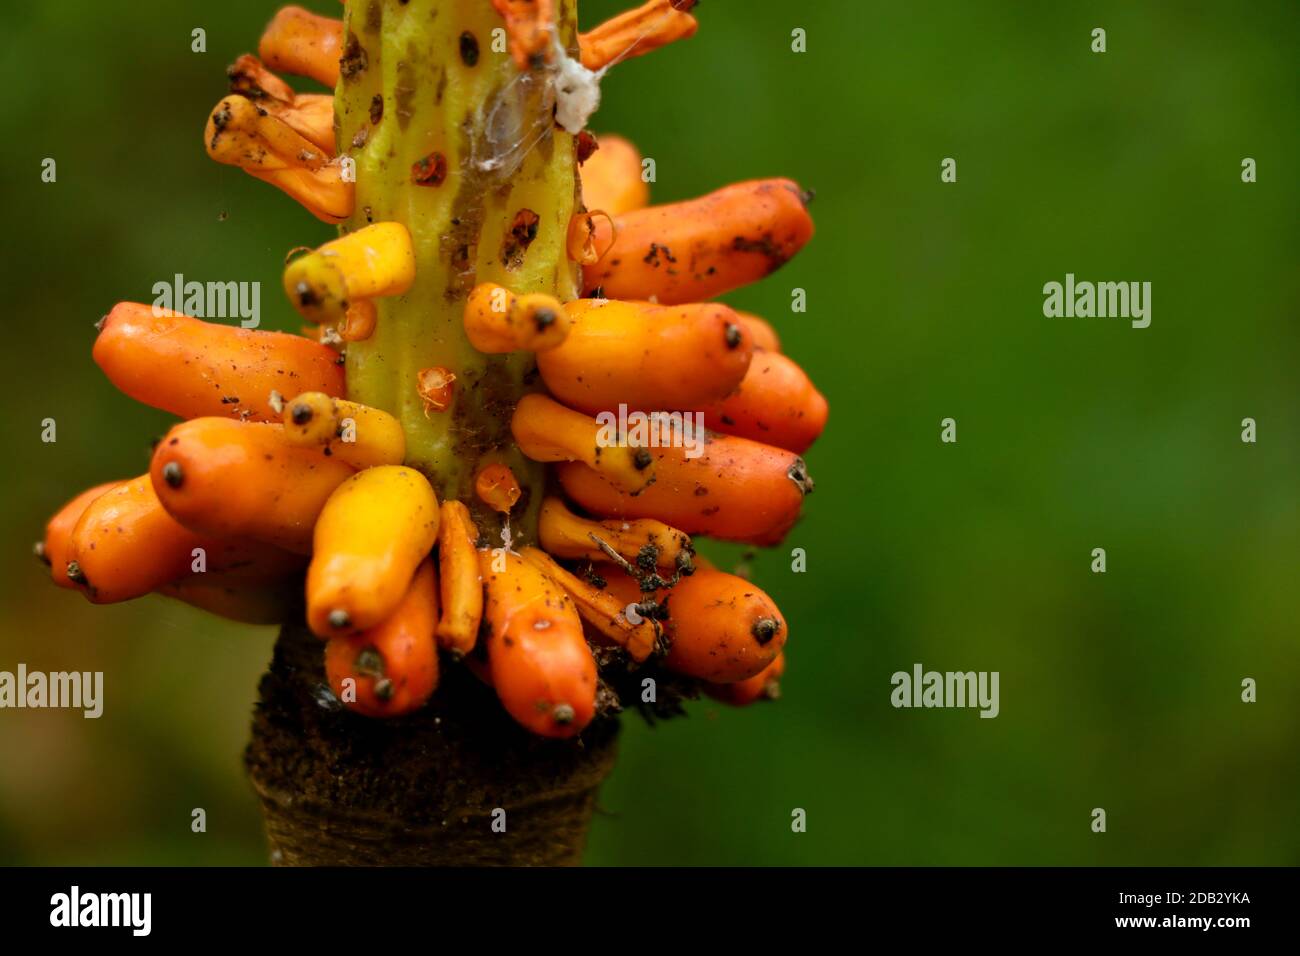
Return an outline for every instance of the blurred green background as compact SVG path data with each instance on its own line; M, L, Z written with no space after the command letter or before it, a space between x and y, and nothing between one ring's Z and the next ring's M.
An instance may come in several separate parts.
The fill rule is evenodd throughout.
M698 37L614 70L592 128L629 135L657 164L656 200L685 199L739 178L788 174L817 189L815 241L783 271L729 300L768 317L832 402L831 427L808 457L818 488L787 546L753 560L755 579L778 599L792 627L783 701L738 712L701 701L687 718L653 728L627 718L620 762L602 797L586 860L593 864L1300 864L1300 715L1297 334L1297 30L1293 3L742 2L702 4ZM0 40L10 78L0 96L5 232L4 493L0 500L0 668L106 670L108 702L98 722L67 711L0 711L0 863L263 863L259 813L240 766L256 684L275 636L155 598L103 609L49 586L27 550L53 509L90 483L141 473L169 418L118 395L91 362L92 323L118 299L150 300L152 283L168 278L260 280L265 327L297 327L277 288L284 252L331 234L275 190L205 158L200 140L207 109L224 93L224 65L255 46L273 2L54 1L11 5ZM983 721L971 710L893 710L889 676L918 662L938 670L999 670L1002 715ZM1083 279L1152 281L1153 324L1143 331L1115 319L1044 319L1041 287L1069 272ZM633 0L582 0L588 28ZM1109 573L1089 573L1092 548L1107 548ZM940 444L939 421L956 418L959 443ZM207 809L208 833L190 833L190 808ZM807 549L807 573L791 573L789 548ZM1108 30L1108 53L1089 52L1091 29ZM940 183L942 158L957 158L958 183ZM1258 703L1240 702L1241 678L1258 680ZM1108 810L1108 833L1090 832L1091 808ZM1240 182L1242 157L1258 160L1258 183ZM808 312L790 313L791 288L807 289ZM1258 420L1258 444L1239 441L1245 416ZM40 442L42 418L58 420L58 443ZM57 184L39 181L45 156L57 158ZM192 28L207 30L207 53L190 52ZM791 833L792 809L807 810L807 833ZM791 52L793 28L807 30L807 53ZM731 562L739 549L707 549Z

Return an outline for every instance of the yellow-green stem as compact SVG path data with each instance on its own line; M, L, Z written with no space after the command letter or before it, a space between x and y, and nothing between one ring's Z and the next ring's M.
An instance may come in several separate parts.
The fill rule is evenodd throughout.
M352 0L345 9L345 53L334 102L339 151L356 163L356 205L344 232L375 222L399 221L410 230L416 256L416 280L407 294L378 300L378 325L372 338L347 346L348 397L398 415L405 429L408 463L424 471L441 497L462 499L474 509L481 529L495 535L496 521L474 498L473 478L484 464L501 460L512 468L526 495L510 518L517 537L532 538L543 489L541 467L521 457L508 431L511 411L536 374L532 354L486 356L470 346L461 323L465 298L476 283L493 280L518 292L546 292L567 301L576 295L578 273L566 254L567 228L576 203L574 138L553 124L551 74L542 66L521 73L505 48L503 22L487 0ZM446 411L427 411L416 386L419 370L442 365L456 375L454 402ZM576 0L560 0L557 34L576 56ZM535 236L524 243L511 232L523 211L537 216Z

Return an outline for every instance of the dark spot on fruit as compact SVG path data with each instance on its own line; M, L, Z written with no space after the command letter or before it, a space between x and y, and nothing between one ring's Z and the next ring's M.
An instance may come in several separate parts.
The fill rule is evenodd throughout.
M534 211L524 208L516 213L510 229L502 242L501 259L504 267L511 270L521 267L523 263L525 252L538 234L540 218Z
M366 52L355 35L350 35L345 46L344 52L339 62L341 77L346 80L350 80L366 70L368 66L368 57Z
M479 44L473 33L466 31L459 36L459 50L462 61L468 66L472 67L477 64L479 57Z
M643 259L644 262L658 268L660 264L660 256L669 263L677 263L676 259L672 254L668 246L652 242L646 255ZM619 263L615 262L612 264L616 265Z

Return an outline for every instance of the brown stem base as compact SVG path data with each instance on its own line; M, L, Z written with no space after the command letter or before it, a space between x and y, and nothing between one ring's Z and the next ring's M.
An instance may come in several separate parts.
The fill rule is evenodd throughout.
M549 741L523 731L504 712L492 691L459 666L445 666L442 683L428 707L409 717L387 721L369 719L346 710L325 692L321 642L301 627L284 627L277 642L271 667L262 680L245 764L262 803L273 865L446 865L575 865L580 862L599 786L614 764L618 726L613 719L597 719L577 741Z

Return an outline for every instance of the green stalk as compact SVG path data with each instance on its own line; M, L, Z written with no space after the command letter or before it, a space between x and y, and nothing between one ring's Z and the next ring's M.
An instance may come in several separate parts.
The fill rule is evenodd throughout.
M494 51L493 33L504 25L487 0L352 0L345 10L345 52L334 104L339 152L356 160L355 215L340 228L345 232L379 221L401 221L412 234L417 278L406 295L377 299L378 323L372 338L348 345L346 361L349 398L396 414L405 428L408 464L426 473L440 497L460 499L472 508L481 530L495 537L501 521L477 501L472 485L482 465L500 460L512 469L525 494L510 518L516 539L533 539L542 493L542 467L525 459L514 446L508 425L513 408L536 374L531 353L487 356L472 348L463 331L462 314L466 296L476 284L492 280L520 293L545 292L569 301L577 294L577 268L566 256L566 232L576 204L574 138L553 124L549 74L541 67L521 73L508 53ZM442 365L456 375L454 402L446 411L427 411L416 387L419 370ZM576 2L561 0L558 13L559 37L576 56ZM537 215L535 238L512 236L512 228L524 211Z

